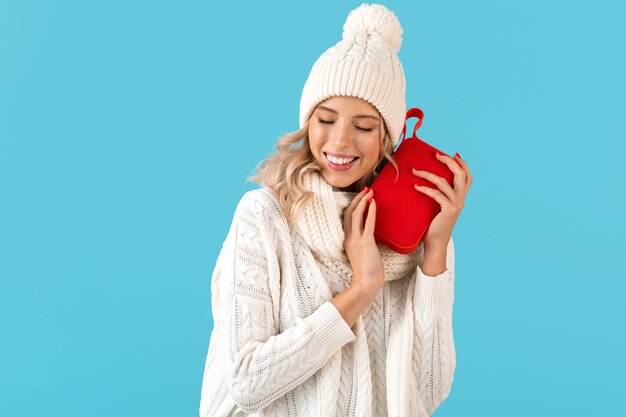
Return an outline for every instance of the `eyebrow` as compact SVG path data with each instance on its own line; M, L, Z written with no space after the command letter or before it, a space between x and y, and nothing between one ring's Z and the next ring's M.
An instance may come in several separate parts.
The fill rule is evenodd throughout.
M374 116L365 114L366 115L357 115L352 118L371 118L378 121L380 120L379 117ZM339 114L337 111L331 108L319 105L318 108L321 109L328 111L335 114Z

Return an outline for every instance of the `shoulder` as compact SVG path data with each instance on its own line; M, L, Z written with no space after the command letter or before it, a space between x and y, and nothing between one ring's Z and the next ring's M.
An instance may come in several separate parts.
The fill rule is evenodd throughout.
M237 207L250 207L259 204L266 205L270 203L276 199L270 189L264 187L248 191L241 197Z
M236 214L239 218L244 217L254 221L257 221L268 224L282 224L285 220L281 210L279 202L273 192L267 187L251 190L243 195L237 205Z
M247 192L242 196L237 205L237 210L266 210L271 212L275 212L278 205L278 201L271 190L265 187L257 189L251 190Z

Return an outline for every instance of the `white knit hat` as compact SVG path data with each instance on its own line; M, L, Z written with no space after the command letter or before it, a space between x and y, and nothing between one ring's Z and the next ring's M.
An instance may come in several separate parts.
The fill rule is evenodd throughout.
M322 101L333 96L351 96L365 99L376 107L381 114L387 126L392 143L396 145L405 122L406 110L405 94L406 86L403 69L397 55L401 45L403 30L396 16L384 6L377 4L363 4L350 12L344 24L342 40L325 51L314 64L303 89L300 104L299 125L303 127L317 105Z

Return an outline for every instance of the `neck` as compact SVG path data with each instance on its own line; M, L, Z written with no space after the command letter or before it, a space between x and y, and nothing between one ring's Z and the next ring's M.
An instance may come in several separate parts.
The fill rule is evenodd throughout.
M341 188L335 187L333 185L332 190L332 191L336 191L351 192L355 192L355 183L349 186Z

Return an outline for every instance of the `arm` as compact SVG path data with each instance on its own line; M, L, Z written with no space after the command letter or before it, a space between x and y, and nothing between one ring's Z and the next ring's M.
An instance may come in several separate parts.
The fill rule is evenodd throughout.
M217 302L220 306L216 314L224 313L222 334L227 338L225 358L228 368L227 382L229 395L242 410L252 413L264 408L305 381L321 368L334 353L347 343L357 339L339 312L330 301L325 302L306 318L296 318L294 324L281 333L277 333L278 326L274 313L278 300L273 295L271 283L281 283L279 266L276 257L275 234L269 212L271 208L262 201L250 201L238 209L236 216L236 227L233 243L232 267L224 267L220 294L226 296Z
M441 244L424 245L423 257L421 266L420 266L422 274L429 276L436 276L442 274L446 269L447 247L448 243Z
M346 322L350 328L354 325L363 311L369 307L377 294L377 289L368 288L361 285L351 284L348 288L335 296L331 301Z
M454 262L454 243L450 237L445 254L446 270L434 276L426 275L418 265L414 295L414 338L412 360L415 388L422 406L430 416L447 397L451 390L456 364L456 358L452 327L452 313L454 298L454 281L455 277Z

